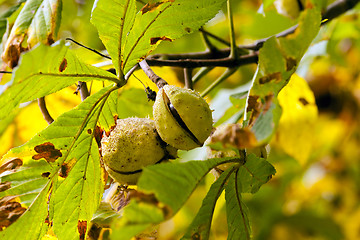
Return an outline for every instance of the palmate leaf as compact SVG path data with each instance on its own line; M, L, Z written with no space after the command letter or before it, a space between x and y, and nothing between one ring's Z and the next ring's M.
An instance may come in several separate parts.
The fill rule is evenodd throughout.
M84 82L94 80L104 81L106 80L119 83L119 80L112 74L106 71L81 62L77 58L66 46L60 42L50 47L45 45L41 45L26 53L22 57L20 65L14 71L12 83L0 96L0 120L7 116L21 103L33 100L47 95L60 90L64 88L80 81Z
M146 210L142 211L138 203L129 202L131 203L124 208L124 213L122 218L114 224L114 231L128 237L121 239L128 239L152 225L160 222L174 215L180 209L203 178L212 168L222 163L239 161L238 158L216 158L205 161L191 161L184 163L167 163L155 165L144 168L143 172L138 182L138 190L147 194L154 194L157 200L153 203L149 202L140 206ZM136 214L126 214L129 212L136 212ZM114 233L114 238L120 237ZM161 204L156 204L158 200ZM157 217L149 217L153 215Z
M226 182L230 176L237 167L233 167L228 169L220 175L216 182L212 184L210 189L207 194L202 203L202 205L196 216L190 225L186 233L182 239L202 239L204 240L209 239L211 225L213 214L217 200L220 196L224 189Z
M21 45L27 35L27 43L31 47L40 42L51 45L55 41L60 25L61 20L62 0L28 0L25 4L18 16L12 28L8 38L4 46L4 50L3 59L11 65L9 66L15 66L20 56L22 50Z
M294 33L282 38L277 39L273 37L267 40L261 49L259 55L259 65L253 80L253 84L248 96L245 120L256 138L258 146L268 142L276 130L281 114L281 109L277 100L277 96L279 92L288 82L292 74L295 72L297 65L319 30L321 18L320 11L314 7L304 11L300 17L299 26Z
M236 172L230 176L228 183L225 189L226 209L227 214L228 234L228 240L234 239L235 240L251 240L251 230L249 218L249 213L248 209L244 203L243 204L241 193L241 189L239 189L237 172Z
M115 68L125 74L138 62L146 57L150 52L154 50L161 41L172 41L196 30L212 18L220 9L226 0L200 0L196 1L188 0L174 0L152 1L145 5L138 13L135 4L135 0L98 0L94 5L94 9L92 15L92 22L96 27L102 40L114 62Z
M36 229L29 229L30 224L18 225L25 222L31 222L36 226L43 226L45 221L53 223L53 228L59 239L84 239L88 225L100 202L103 191L103 181L101 171L98 146L94 139L96 125L103 105L110 93L117 88L110 86L89 97L76 108L63 114L54 122L24 145L9 151L3 158L3 162L8 159L19 158L24 164L20 170L4 177L4 180L16 179L16 174L29 176L35 172L48 181L42 181L43 187L26 213L17 221L0 234L0 239L27 239L27 233L32 233L32 239L37 239L44 232ZM26 187L25 193L31 188L35 194L39 188L38 181L30 181ZM47 167L42 166L40 169L47 172L37 171L31 164L35 161L43 162ZM10 188L3 193L20 195L22 190ZM20 228L22 231L13 231Z

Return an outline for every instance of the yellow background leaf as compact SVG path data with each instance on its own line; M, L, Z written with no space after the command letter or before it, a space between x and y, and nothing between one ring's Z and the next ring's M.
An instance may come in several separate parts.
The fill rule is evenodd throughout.
M318 116L318 111L315 102L315 98L313 93L305 80L298 75L294 74L291 78L287 86L285 86L279 94L278 99L283 111L280 121L278 131L276 137L276 141L285 152L296 159L302 164L306 163L312 150L313 128Z

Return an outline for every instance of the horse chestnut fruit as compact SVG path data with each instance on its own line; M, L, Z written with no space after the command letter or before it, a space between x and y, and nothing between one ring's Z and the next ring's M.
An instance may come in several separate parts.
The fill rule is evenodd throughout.
M176 149L163 142L156 131L155 124L153 120L145 118L129 118L125 119L118 119L115 128L110 132L109 136L104 136L101 141L102 156L106 170L113 179L122 184L127 184L129 185L136 184L143 167L161 162L170 159L176 158Z
M166 85L159 90L153 108L153 114L157 130L161 138L170 145L178 149L187 150L202 146L212 131L212 112L207 103L199 94L194 91L189 89L185 89L171 85Z

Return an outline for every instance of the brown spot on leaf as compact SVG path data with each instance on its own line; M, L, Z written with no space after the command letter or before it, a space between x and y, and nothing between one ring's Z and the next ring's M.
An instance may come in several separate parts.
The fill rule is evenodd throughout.
M188 27L184 28L184 29L187 33L191 33L192 29Z
M59 71L62 72L66 69L67 65L67 61L66 58L64 58L61 63L59 67Z
M221 142L224 146L225 147L234 147L238 149L250 148L256 146L256 138L249 128L243 128L238 124L232 124L224 127L221 132L211 137L211 142Z
M154 3L148 3L145 5L144 6L141 10L142 14L146 14L145 13L154 11L165 2L156 2Z
M101 142L103 130L98 126L96 126L95 129L94 136L97 143L98 147L101 147Z
M309 104L309 103L305 98L301 97L300 99L299 97L299 101L305 106Z
M0 183L0 192L6 191L7 189L11 188L11 182L5 181L7 182Z
M171 41L169 42L173 41L173 40L165 36L161 36L163 37L155 37L150 39L150 44L153 45L157 44L159 41Z
M20 203L15 201L16 197L17 196L6 196L0 199L0 229L4 228L9 226L19 218L26 210L26 208L22 207Z
M87 129L87 133L91 135L92 134L92 130L91 129Z
M248 112L254 109L256 109L258 104L257 101L259 98L259 96L250 95L248 99L248 104L247 109L246 111Z
M62 157L62 154L60 150L56 149L55 148L53 144L49 142L45 142L47 143L44 143L35 147L34 150L39 154L34 155L31 159L38 160L42 158L45 158L47 162L52 162L56 161L59 157Z
M45 178L46 178L50 176L50 172L45 172L40 175Z
M259 99L259 96L254 96L253 98L249 97L247 112L250 112L251 110L251 116L250 114L248 126L252 126L260 115L261 114L265 114L270 108L273 102L273 94L270 94L261 99Z
M279 82L282 78L281 74L280 72L276 72L276 73L269 74L260 78L259 81L260 84L264 84L269 82L273 80L275 80L275 82Z
M201 237L199 233L197 231L195 234L194 232L191 236L191 239L194 240L201 240Z
M287 58L286 61L286 70L289 71L293 69L295 66L296 68L297 63L296 59L289 57L291 58Z
M6 171L13 170L20 167L21 165L22 167L23 162L22 160L18 158L13 158L15 159L12 159L6 162L2 165L0 167L0 174Z
M74 165L75 165L76 161L76 159L74 158L67 162L64 162L61 166L59 172L59 176L63 178L66 178L69 174L69 173Z
M79 219L77 227L78 229L79 234L79 238L80 240L84 240L86 236L87 226L87 221L80 221Z

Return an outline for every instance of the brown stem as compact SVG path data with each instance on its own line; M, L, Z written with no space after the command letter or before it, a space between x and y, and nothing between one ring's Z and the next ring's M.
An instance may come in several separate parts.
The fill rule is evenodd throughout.
M45 99L44 97L40 97L42 98L38 98L38 104L42 114L45 120L48 124L51 124L54 120L51 116L46 106Z
M185 88L189 89L193 89L192 73L193 69L191 68L184 68L184 76Z
M139 62L139 64L142 69L149 78L152 81L156 84L159 89L161 89L163 86L169 84L166 81L154 73L153 71L148 64L146 60L142 60L144 61Z
M258 59L258 52L255 52L250 54L241 56L237 59L228 58L228 57L223 58L207 59L192 59L188 58L188 59L168 60L152 59L147 59L147 63L151 66L170 66L188 68L195 68L208 66L217 67L228 67L230 68L244 65L253 63L257 63Z
M84 101L90 94L88 90L86 82L82 82L80 81L78 82L80 95L82 101Z

